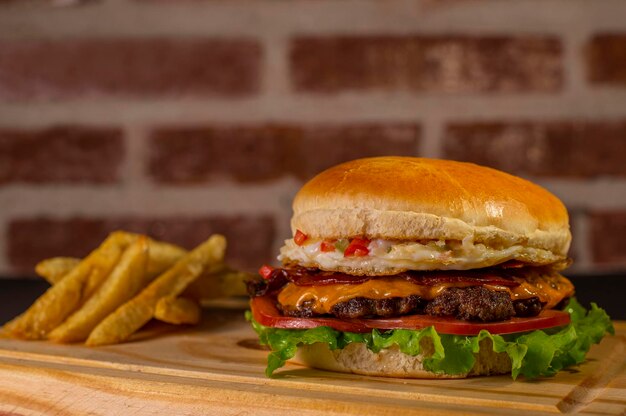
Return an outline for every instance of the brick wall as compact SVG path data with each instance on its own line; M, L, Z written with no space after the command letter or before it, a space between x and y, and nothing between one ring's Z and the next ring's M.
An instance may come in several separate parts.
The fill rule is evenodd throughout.
M626 4L622 1L550 0L538 1L378 0L210 1L121 0L80 2L70 7L55 7L55 1L0 2L0 276L28 276L36 259L59 254L83 255L112 229L123 228L147 233L191 247L212 232L224 232L231 240L230 260L248 270L273 258L283 239L289 236L290 199L307 177L339 161L364 156L394 154L450 158L487 164L535 180L559 195L570 209L575 239L571 255L577 260L572 272L626 271L626 103Z

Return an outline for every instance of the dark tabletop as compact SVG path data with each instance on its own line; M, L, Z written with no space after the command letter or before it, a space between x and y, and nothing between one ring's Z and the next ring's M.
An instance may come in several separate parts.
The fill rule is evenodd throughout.
M569 276L576 288L577 298L583 305L587 305L591 302L595 302L601 307L614 319L626 320L625 298L626 294L626 274L618 275L586 276ZM34 300L46 290L49 285L45 281L30 279L0 279L0 323L3 323L25 310Z

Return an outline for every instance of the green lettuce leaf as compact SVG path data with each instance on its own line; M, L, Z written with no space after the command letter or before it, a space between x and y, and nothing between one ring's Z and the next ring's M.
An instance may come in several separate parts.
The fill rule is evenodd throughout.
M494 335L483 329L477 336L463 336L438 333L433 327L417 330L400 329L385 331L374 330L370 333L361 334L337 331L329 327L319 327L311 329L296 330L265 327L254 320L250 311L246 312L246 316L259 336L261 344L269 346L273 352L269 353L266 374L269 377L288 360L295 356L298 346L303 345L310 345L318 342L327 344L331 350L344 347L351 343L362 343L375 353L383 349L395 346L403 353L413 356L421 354L422 340L431 339L433 351L424 361L424 367L431 372L455 375L469 373L475 362L475 356L480 350L480 342L489 338L493 351L506 353L510 358L512 366L511 373L514 380L520 375L529 378L553 375L560 370L569 366L582 363L591 345L600 341L606 333L614 334L612 323L606 312L593 303L589 312L573 298L565 309L571 315L571 323L563 327L506 335Z

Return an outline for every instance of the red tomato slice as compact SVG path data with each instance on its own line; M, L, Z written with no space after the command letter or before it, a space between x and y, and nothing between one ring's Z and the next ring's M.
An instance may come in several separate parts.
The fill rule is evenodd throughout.
M461 335L476 335L483 329L487 330L492 334L505 334L523 332L566 325L570 322L570 315L565 312L553 310L544 310L537 317L523 318L512 318L506 321L485 323L468 322L452 318L436 317L425 315L412 315L393 318L367 319L342 319L326 317L314 318L299 318L282 316L276 307L275 302L272 298L265 296L253 298L251 302L251 309L255 320L265 326L277 328L292 329L308 329L323 326L328 326L340 331L360 333L370 332L374 328L383 330L392 329L405 329L414 330L434 326L438 333Z
M263 278L267 280L270 276L274 268L268 265L263 265L258 271L258 272Z
M302 245L308 238L308 236L299 230L296 230L296 232L294 236L294 242L298 245Z
M358 257L367 256L369 253L369 249L366 247L369 245L370 241L366 239L358 238L353 238L344 253L345 257L353 256Z
M277 328L292 329L308 329L320 326L328 326L341 331L362 333L372 331L364 325L359 325L358 320L341 320L333 318L295 318L282 316L276 307L273 299L267 296L251 298L251 310L255 320L265 326Z
M333 242L325 240L324 240L321 242L320 249L322 252L333 252L337 249L336 248Z

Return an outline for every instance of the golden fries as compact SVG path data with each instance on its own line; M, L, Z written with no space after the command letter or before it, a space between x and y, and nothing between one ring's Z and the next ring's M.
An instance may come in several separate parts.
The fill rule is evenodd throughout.
M183 295L201 301L224 297L239 296L246 296L246 286L245 281L252 280L254 276L250 273L240 272L224 266L224 267L212 273L205 273L189 285Z
M246 296L246 288L245 281L255 278L252 274L235 270L223 265L210 274L204 273L185 290L184 296L200 301L224 297L239 296ZM65 257L57 257L44 260L36 266L36 273L52 284L56 283L76 265L80 262L80 259ZM172 266L175 262L170 260L175 256L173 251L166 256L154 252L155 245L152 241L150 245L149 265L147 274L152 277L158 269L162 271ZM158 243L162 245L166 243Z
M174 265L179 260L188 253L187 250L172 244L150 239L148 240L149 246L149 255L146 273L152 278L154 278L162 273Z
M35 268L35 272L42 277L52 285L56 284L64 277L75 267L80 263L81 259L69 257L56 257L54 258L47 259L38 263Z
M28 339L44 339L50 331L56 327L81 304L88 298L90 289L105 279L117 262L127 244L123 237L118 233L113 233L95 250L90 254L64 278L57 284L48 289L44 294L35 301L27 311L8 323L4 327L12 336Z
M108 278L86 302L86 303L59 326L49 333L48 338L57 342L71 342L84 341L90 333L99 323L103 319L121 305L134 296L139 289L144 286L149 280L146 270L148 258L148 238L141 236L132 245L125 250L119 262L115 267Z
M168 296L177 296L183 292L189 284L204 272L210 272L220 266L223 260L226 247L226 239L220 235L214 235L177 262L174 266L157 278L140 293L103 320L91 333L87 339L86 345L92 346L116 343L127 339L154 316L156 305L161 298Z
M146 273L152 277L156 277L170 267L187 253L187 251L175 245L149 239L149 259ZM35 268L35 272L53 285L57 283L75 267L80 263L81 259L69 257L56 257L40 261ZM124 235L128 238L127 242L129 243L140 236L130 233L119 231L120 235Z
M254 279L256 277L253 274L232 269L227 269L225 272L219 275L220 287L220 295L215 297L248 296L246 282Z
M166 323L177 324L197 324L200 320L201 312L200 305L196 302L190 299L182 297L167 296L160 299L157 303L155 309L154 318Z
M153 318L172 324L196 324L201 318L200 301L222 297L245 295L245 280L250 279L251 275L233 270L223 263L227 240L222 235L214 235L190 252L174 245L150 239L146 236L116 230L108 236L103 243L85 258L58 257L44 260L37 264L35 271L52 285L28 310L5 325L3 335L28 339L49 339L56 342L75 342L84 341L88 345L103 345L124 341L148 321Z
M217 266L211 274L204 273L190 284L182 295L200 301L233 296L246 296L246 281L255 278L252 274L232 269L224 264ZM36 273L45 279L51 284L56 284L82 260L71 257L54 257L39 262L35 268ZM182 248L177 251L172 251L165 255L160 255L153 250L165 244L151 241L147 272L149 276L154 277L157 270L163 271L172 266L176 261L170 260L176 256L176 260L185 254L178 256L179 252L186 253Z

